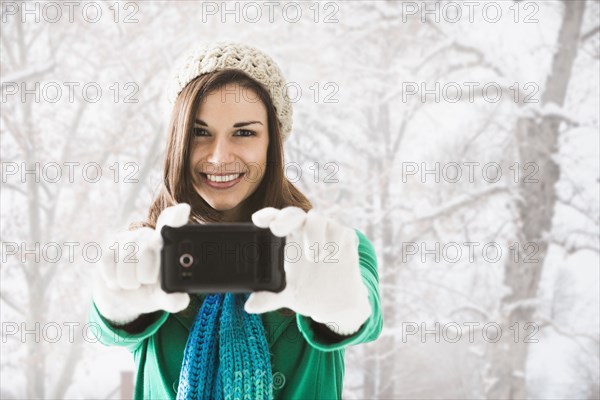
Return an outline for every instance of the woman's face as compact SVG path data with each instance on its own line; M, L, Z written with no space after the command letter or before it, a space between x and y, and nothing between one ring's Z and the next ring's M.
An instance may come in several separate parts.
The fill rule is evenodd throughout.
M207 95L200 104L193 127L190 156L190 166L193 186L197 193L213 208L220 211L226 211L226 218L233 220L240 215L242 202L250 196L258 187L265 173L268 143L269 143L267 110L254 91L243 88L237 84L229 84Z

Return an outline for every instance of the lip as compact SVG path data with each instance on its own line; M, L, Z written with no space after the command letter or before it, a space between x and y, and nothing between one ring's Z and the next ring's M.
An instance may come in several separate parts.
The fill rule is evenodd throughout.
M201 178L202 182L203 183L212 188L217 189L226 189L230 188L234 186L241 181L244 175L243 173L237 178L232 181L226 182L214 182L210 181L204 173L200 173Z
M234 175L235 174L244 174L241 172L235 172L217 173L212 172L208 173L205 173L200 171L200 173L205 174L205 175L208 174L216 176Z

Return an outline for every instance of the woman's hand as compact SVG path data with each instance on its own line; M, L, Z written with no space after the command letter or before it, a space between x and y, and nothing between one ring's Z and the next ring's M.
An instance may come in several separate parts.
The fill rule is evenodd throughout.
M311 209L308 213L297 207L287 207L280 210L268 206L252 214L253 223L262 228L270 228L273 234L279 237L286 237L286 254L284 266L286 275L286 288L278 293L263 291L252 293L245 304L245 310L250 313L263 313L285 307L328 326L331 330L340 335L349 335L356 332L371 314L371 308L366 287L360 273L358 247L359 240L354 230L320 214Z
M109 244L116 242L121 250L116 261L114 252L105 249L95 277L93 299L100 313L107 319L116 325L124 325L135 320L142 314L163 310L173 313L183 310L188 306L190 299L187 293L167 293L162 290L160 284L160 254L163 243L160 231L162 227L166 225L176 227L184 225L188 222L190 211L190 205L182 203L163 210L157 220L156 230L146 227L117 234ZM122 250L125 243L135 243L137 247L132 260L128 260Z

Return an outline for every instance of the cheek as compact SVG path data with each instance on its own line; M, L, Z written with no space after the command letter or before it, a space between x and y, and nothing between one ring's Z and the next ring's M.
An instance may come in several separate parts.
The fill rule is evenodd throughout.
M189 160L191 170L192 169L196 168L198 163L201 159L202 155L200 149L196 148L190 151Z
M255 175L258 175L260 181L266 172L267 163L266 150L262 151L258 151L254 152L247 158L248 162L251 162L252 169L257 170Z

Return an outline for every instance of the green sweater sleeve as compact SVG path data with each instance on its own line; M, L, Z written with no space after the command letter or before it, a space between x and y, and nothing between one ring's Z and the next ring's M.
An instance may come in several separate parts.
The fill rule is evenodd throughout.
M119 346L126 347L129 351L133 352L141 346L144 340L156 333L156 332L168 318L169 313L165 311L156 312L158 317L139 333L130 333L124 330L114 326L100 314L93 300L88 321L90 332L94 332L97 341L107 346Z
M381 303L379 289L379 280L377 268L377 258L373 247L371 243L365 235L357 229L355 229L357 235L359 239L359 254L360 270L363 281L368 289L372 313L357 332L338 341L333 341L320 335L313 329L312 320L308 317L297 314L297 322L298 328L310 345L322 351L332 351L342 349L350 345L369 342L378 338L381 332L383 325L383 319L381 309Z

